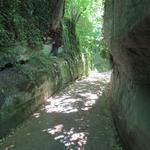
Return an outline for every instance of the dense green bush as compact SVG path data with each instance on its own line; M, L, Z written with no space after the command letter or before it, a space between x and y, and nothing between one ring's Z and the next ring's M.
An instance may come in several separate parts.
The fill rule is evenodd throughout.
M26 43L33 49L38 49L36 48L41 47L43 35L50 29L53 6L54 5L50 2L52 1L45 0L47 1L39 0L1 0L0 7L0 47L1 51L4 47L7 47L12 46L19 42Z

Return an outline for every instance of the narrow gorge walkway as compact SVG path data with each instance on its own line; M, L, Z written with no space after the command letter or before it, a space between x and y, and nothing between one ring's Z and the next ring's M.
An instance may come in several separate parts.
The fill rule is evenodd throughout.
M71 85L56 95L47 100L43 106L18 128L14 132L14 134L8 137L0 146L0 150L122 150L118 143L118 139L109 109L106 100L102 94L105 89L107 84L110 80L110 72L106 73L99 73L93 72L89 77L81 81L77 81L77 82Z

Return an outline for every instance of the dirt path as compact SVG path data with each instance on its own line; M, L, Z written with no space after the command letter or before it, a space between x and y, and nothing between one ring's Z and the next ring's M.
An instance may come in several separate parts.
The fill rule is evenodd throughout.
M110 73L99 73L93 72L89 77L72 85L65 89L61 92L53 97L47 100L41 109L34 114L20 127L14 131L14 134L6 139L6 141L0 146L0 150L123 150L117 143L116 130L115 132L114 126L111 115L108 108L106 100L103 98L102 94L106 86L110 79Z

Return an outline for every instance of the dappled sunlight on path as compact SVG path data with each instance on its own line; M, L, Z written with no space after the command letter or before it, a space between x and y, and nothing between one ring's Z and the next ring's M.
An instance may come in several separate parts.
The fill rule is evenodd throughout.
M57 95L48 99L42 109L44 111L47 113L66 113L66 114L70 113L86 111L90 110L95 103L102 94L104 90L106 85L110 80L110 73L105 73L101 74L95 71L89 76L89 77L81 81L76 82L75 84L70 86L65 92L63 91ZM83 147L87 142L87 135L88 133L85 129L85 132L80 132L84 130L79 126L77 129L73 128L66 130L63 124L59 124L61 125L56 125L52 128L42 130L54 136L54 139L64 144L67 149L73 149L75 148L79 150L84 148ZM72 118L76 121L80 120L81 124L84 120L81 115L81 119L77 119L74 117Z
M15 132L13 136L7 139L2 146L2 150L51 150L113 150L116 145L116 143L114 127L111 116L109 112L105 101L102 97L102 93L103 93L106 87L107 83L109 83L110 79L111 72L103 73L99 73L94 70L91 75L82 81L78 81L47 100L40 110L35 113L19 128Z
M52 112L59 113L68 113L75 112L83 110L84 111L91 109L92 107L96 102L96 100L100 97L98 96L102 96L102 94L105 89L106 84L110 81L110 76L111 72L103 73L101 73L101 74L95 71L93 71L91 75L87 78L81 81L79 81L73 85L71 85L69 91L62 92L58 95L49 99L48 98L46 105L42 108L48 113L54 113Z

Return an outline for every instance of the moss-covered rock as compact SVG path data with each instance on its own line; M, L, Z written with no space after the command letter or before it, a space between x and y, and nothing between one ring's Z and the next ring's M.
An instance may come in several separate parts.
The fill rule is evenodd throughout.
M65 87L69 82L75 80L73 79L79 78L82 74L82 70L80 70L80 74L77 70L80 68L81 62L76 62L64 59L63 57L51 57L41 53L31 57L29 63L11 68L0 72L0 90L1 88L0 95L1 100L0 111L0 136L3 136L9 129L14 127L23 120L27 117L34 111L47 99L55 92L61 88ZM74 68L76 73L71 73Z

